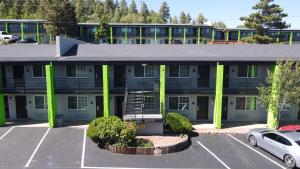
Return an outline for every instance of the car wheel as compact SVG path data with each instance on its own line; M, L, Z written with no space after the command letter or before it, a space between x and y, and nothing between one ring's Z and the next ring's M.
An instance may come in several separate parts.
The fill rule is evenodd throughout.
M284 157L284 161L286 165L290 168L295 168L296 167L296 163L294 158L290 155L285 155Z
M248 139L248 142L253 146L257 146L257 141L255 137L256 136L250 135Z

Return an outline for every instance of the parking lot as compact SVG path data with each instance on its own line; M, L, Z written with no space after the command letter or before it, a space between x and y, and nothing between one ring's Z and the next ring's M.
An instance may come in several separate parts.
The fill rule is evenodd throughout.
M145 156L123 155L111 154L111 153L100 149L92 141L85 137L85 129L77 127L69 127L52 129L40 127L1 127L0 132L0 169L20 169L24 168L33 169L53 168L58 169L73 168L71 169L90 168L98 169L107 168L186 168L219 169L248 169L259 168L282 169L286 167L283 162L261 149L248 146L244 135L200 135L192 139L192 145L187 149L181 152L159 156Z

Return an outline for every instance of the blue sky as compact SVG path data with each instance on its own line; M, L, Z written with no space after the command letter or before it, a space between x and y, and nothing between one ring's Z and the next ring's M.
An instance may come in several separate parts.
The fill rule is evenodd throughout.
M241 16L245 16L249 15L252 11L252 6L260 0L164 0L169 4L170 8L171 15L179 15L181 11L189 12L193 19L197 17L198 13L203 13L206 18L213 21L224 21L228 27L235 27L240 24L239 17ZM286 13L288 13L289 17L285 19L289 24L290 22L293 28L300 28L300 0L275 0L275 3L278 3L284 9ZM147 4L149 9L158 10L163 0L144 0ZM141 0L136 0L139 9L140 7ZM130 4L132 0L126 0Z

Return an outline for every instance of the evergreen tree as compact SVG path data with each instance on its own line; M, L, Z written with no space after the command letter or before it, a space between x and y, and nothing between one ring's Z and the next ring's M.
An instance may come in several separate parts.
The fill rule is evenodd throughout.
M149 15L149 11L146 3L144 2L142 2L141 7L140 16L141 14L141 19L142 23L147 23L147 18Z
M207 22L207 20L202 13L200 13L197 18L197 24L202 25L206 22Z
M32 1L33 0L25 0L25 1L22 8L22 18L33 18L33 16L35 13L36 12L35 7Z
M212 25L216 28L227 28L226 24L224 22L220 21L218 22L214 22Z
M161 5L160 9L159 10L159 14L161 18L163 21L163 23L167 23L170 17L170 9L167 3L164 1Z
M284 20L283 22L283 18L289 16L285 13L282 12L284 11L279 5L272 3L275 1L273 0L261 0L251 8L257 11L253 13L246 17L241 17L240 19L245 22L245 26L249 28L256 29L256 33L257 34L250 38L252 38L254 42L263 43L270 43L272 42L272 38L268 36L268 34L267 33L269 29L284 29L290 27Z
M186 16L184 12L182 11L179 17L179 23L181 24L185 24L186 22Z
M74 4L75 8L76 17L79 22L85 22L87 19L87 8L85 2L85 0L75 0Z
M127 15L128 11L128 9L127 2L125 0L121 0L120 5L119 3L120 8L121 16L123 16Z
M8 10L7 5L5 0L0 0L0 18L7 18L8 16L8 11L7 8Z
M175 24L178 24L179 23L178 20L177 16L174 15L171 20L173 21L169 23Z
M16 19L21 19L22 13L22 1L18 0L13 0L15 1L11 1L13 2L12 7L9 12L9 18Z
M190 13L186 14L186 24L190 24L192 19L191 18L190 14L188 14Z
M135 0L132 0L132 1L129 7L129 13L132 14L137 14L138 13L137 6L135 2Z

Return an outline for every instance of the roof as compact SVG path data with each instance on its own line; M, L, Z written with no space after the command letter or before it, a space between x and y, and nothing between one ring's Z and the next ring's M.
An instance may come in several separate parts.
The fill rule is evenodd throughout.
M193 62L210 61L214 62L218 61L223 62L273 62L277 60L284 59L300 60L300 45L261 45L257 44L253 45L199 45L201 46L193 45L107 45L85 44L80 44L72 48L65 56L57 57L55 53L55 45L16 44L11 45L0 45L0 62L32 61L89 61L112 62Z

